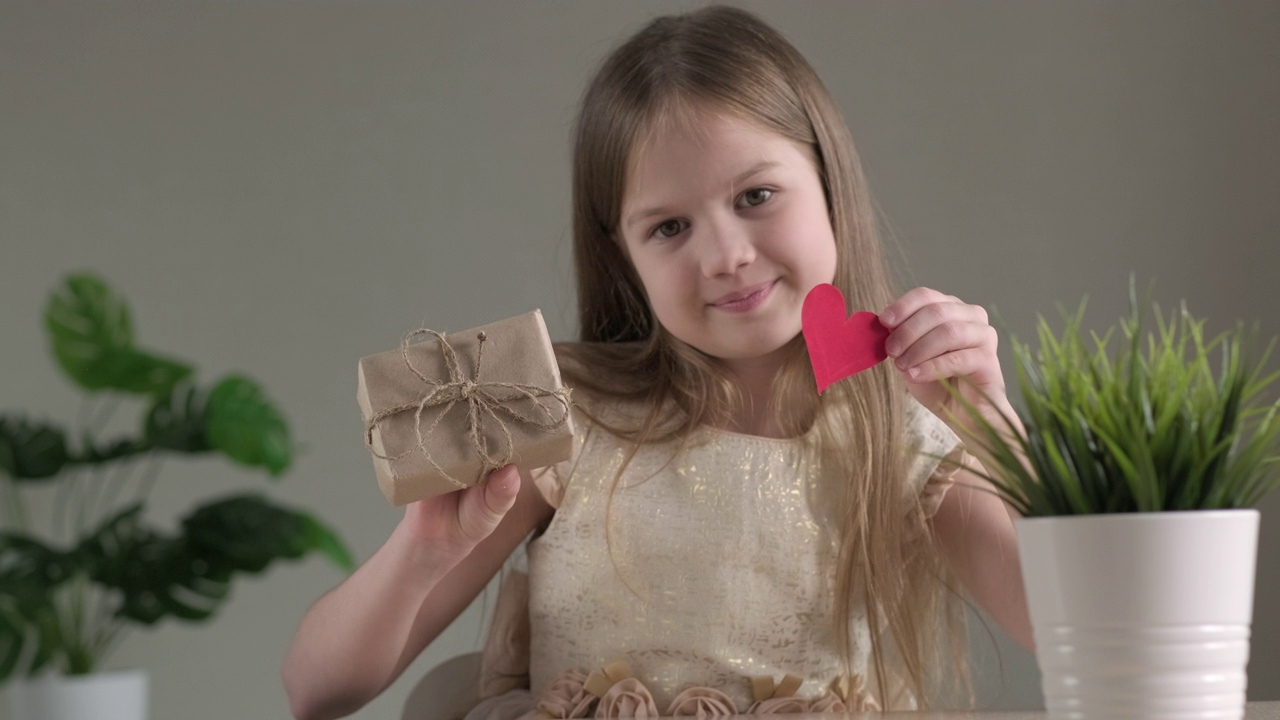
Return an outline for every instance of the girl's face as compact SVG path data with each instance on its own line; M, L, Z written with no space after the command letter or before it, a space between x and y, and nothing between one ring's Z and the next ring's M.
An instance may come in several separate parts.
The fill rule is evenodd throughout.
M621 239L642 283L658 321L677 338L733 367L774 355L800 332L802 299L814 285L831 282L836 270L836 246L821 182L810 148L725 113L698 112L690 123L671 123L670 129L656 134L638 153L630 171L622 206Z

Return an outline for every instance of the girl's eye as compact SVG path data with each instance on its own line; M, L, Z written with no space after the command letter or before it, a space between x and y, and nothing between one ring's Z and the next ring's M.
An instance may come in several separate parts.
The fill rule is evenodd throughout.
M684 227L683 221L672 219L662 223L655 228L652 235L663 238L671 238L683 231Z
M738 204L752 207L761 205L772 197L774 191L767 188L754 188L743 193Z

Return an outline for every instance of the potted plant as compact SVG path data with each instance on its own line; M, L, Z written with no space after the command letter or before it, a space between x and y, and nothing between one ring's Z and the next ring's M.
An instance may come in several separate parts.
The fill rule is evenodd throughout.
M100 673L103 661L129 628L170 618L187 622L207 622L228 597L235 575L262 573L272 562L318 552L346 571L353 567L351 556L335 532L308 514L277 504L254 492L213 499L196 507L170 532L147 523L145 507L162 461L173 456L220 455L240 465L264 469L269 478L279 478L289 466L294 451L285 419L252 379L233 374L204 387L196 384L191 364L145 351L135 344L129 310L123 300L94 274L70 275L50 296L44 318L54 357L65 375L88 394L75 432L14 413L0 413L0 681L7 684L14 718L98 717L145 718L147 701L145 672ZM132 433L109 439L102 437L111 414L123 400L141 408L143 418ZM107 688L118 695L82 697Z
M1184 306L1166 320L1157 306L1152 329L1131 285L1129 315L1101 336L1083 331L1084 303L1057 335L1041 317L1038 351L1014 338L1012 344L1022 403L1015 417L989 420L956 393L975 426L975 450L982 450L994 491L1025 517L1016 521L1021 560L1047 709L1051 718L1243 717L1259 515L1253 506L1280 482L1280 402L1268 403L1263 394L1279 374L1264 373L1275 342L1255 354L1255 334L1240 326L1211 338Z

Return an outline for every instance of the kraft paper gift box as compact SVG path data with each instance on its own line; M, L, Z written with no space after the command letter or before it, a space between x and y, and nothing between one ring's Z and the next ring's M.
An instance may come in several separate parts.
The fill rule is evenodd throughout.
M540 310L468 330L446 334L424 329L407 334L400 347L359 359L357 398L366 423L366 445L371 451L379 486L390 502L398 506L476 484L491 470L511 462L526 470L551 465L571 457L573 436L568 389L562 387L558 367Z

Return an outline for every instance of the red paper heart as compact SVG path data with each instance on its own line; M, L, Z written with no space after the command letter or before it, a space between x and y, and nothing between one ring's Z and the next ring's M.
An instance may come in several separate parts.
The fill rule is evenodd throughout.
M846 318L845 298L839 289L829 284L816 285L807 295L802 308L802 330L816 379L819 394L835 382L875 366L886 358L885 341L889 333L873 312L857 312Z

